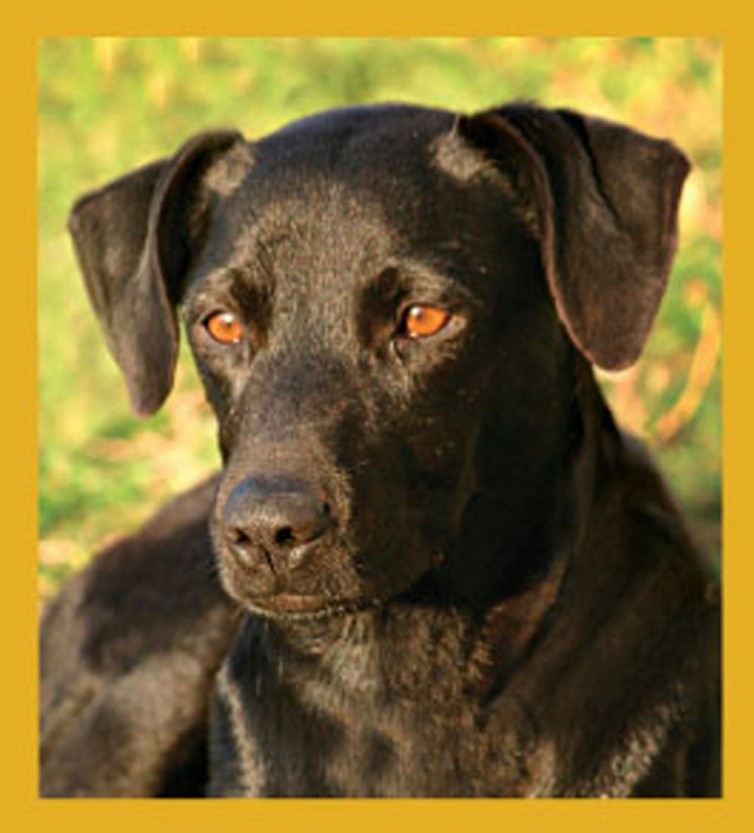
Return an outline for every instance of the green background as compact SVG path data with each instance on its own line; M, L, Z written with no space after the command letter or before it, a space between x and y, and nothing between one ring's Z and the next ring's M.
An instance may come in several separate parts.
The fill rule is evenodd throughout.
M649 133L672 138L690 156L695 168L686 186L681 214L681 245L656 327L639 365L618 375L600 374L620 421L650 443L690 516L697 535L713 556L719 553L720 477L721 46L712 39L653 38L349 39L100 39L43 40L39 55L39 179L40 581L45 596L105 543L135 527L162 502L218 466L213 423L187 355L183 352L175 391L159 415L138 423L129 412L124 387L99 335L79 278L64 225L73 198L143 163L171 153L192 133L209 127L236 126L253 139L299 116L330 106L384 100L402 100L469 111L518 98L534 99L547 106L567 106L625 122Z

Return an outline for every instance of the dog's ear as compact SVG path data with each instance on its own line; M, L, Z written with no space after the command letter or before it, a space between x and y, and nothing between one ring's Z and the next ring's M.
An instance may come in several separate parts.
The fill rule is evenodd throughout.
M559 316L576 346L594 363L606 369L623 369L639 357L664 292L677 242L677 212L682 186L690 166L683 154L670 142L654 139L623 126L566 110L549 111L529 104L514 104L458 120L457 130L468 141L494 159L533 216L549 287Z
M171 389L178 349L178 331L175 307L181 294L183 279L202 229L207 200L201 188L202 176L213 162L243 138L238 133L225 131L203 133L186 143L174 157L147 165L76 201L68 223L88 293L110 349L125 378L134 412L146 416L157 410Z

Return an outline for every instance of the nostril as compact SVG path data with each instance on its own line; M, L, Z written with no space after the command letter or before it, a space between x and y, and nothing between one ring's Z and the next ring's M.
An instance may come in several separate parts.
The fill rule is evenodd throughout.
M230 544L238 546L243 546L250 543L250 538L242 529L235 527L230 527L226 529L226 539Z
M295 537L293 529L289 526L278 529L274 536L275 543L280 546L293 545L295 542Z
M329 506L324 503L317 512L308 506L304 512L289 511L289 522L276 527L270 530L269 535L275 546L281 549L289 549L318 540L332 525Z

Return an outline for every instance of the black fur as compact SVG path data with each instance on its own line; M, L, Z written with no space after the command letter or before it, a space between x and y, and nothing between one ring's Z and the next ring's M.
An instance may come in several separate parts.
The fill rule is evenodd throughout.
M676 509L643 451L619 434L593 379L589 362L616 369L636 360L662 297L676 242L676 209L689 164L673 145L578 113L518 104L471 116L405 106L350 108L313 116L249 145L233 132L201 134L172 158L135 172L77 203L70 223L91 297L138 413L156 410L170 389L177 342L176 305L181 302L186 331L218 422L224 469L210 515L211 538L224 589L247 613L214 687L208 794L219 796L595 796L717 794L716 594ZM150 559L143 558L143 537L127 543L137 570L108 553L63 592L43 627L43 791L48 794L150 794L193 791L200 776L204 720L211 680L237 624L208 571L195 570L210 550L202 535L207 503L193 516L198 526L163 533ZM135 697L118 710L122 668L110 670L121 641L107 626L124 615L139 634L127 650ZM444 325L427 338L411 337L405 315L414 304L444 310ZM68 709L91 664L91 639L106 670L89 684L102 708ZM231 311L244 330L238 343L219 345L206 326L217 311ZM159 595L155 606L109 606L124 591ZM51 648L54 617L76 624L62 646ZM173 581L164 565L179 552L186 571ZM103 737L117 744L112 767L102 761ZM159 749L139 735L160 734Z

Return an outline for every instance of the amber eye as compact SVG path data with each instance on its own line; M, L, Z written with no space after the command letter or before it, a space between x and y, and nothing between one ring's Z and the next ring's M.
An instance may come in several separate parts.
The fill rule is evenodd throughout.
M406 336L417 339L431 336L441 331L449 323L451 316L446 311L435 307L424 305L416 304L409 307L403 316L402 325L403 331Z
M205 320L204 325L210 336L217 342L224 345L238 343L242 340L244 333L243 327L234 314L226 311L221 311L213 314Z

